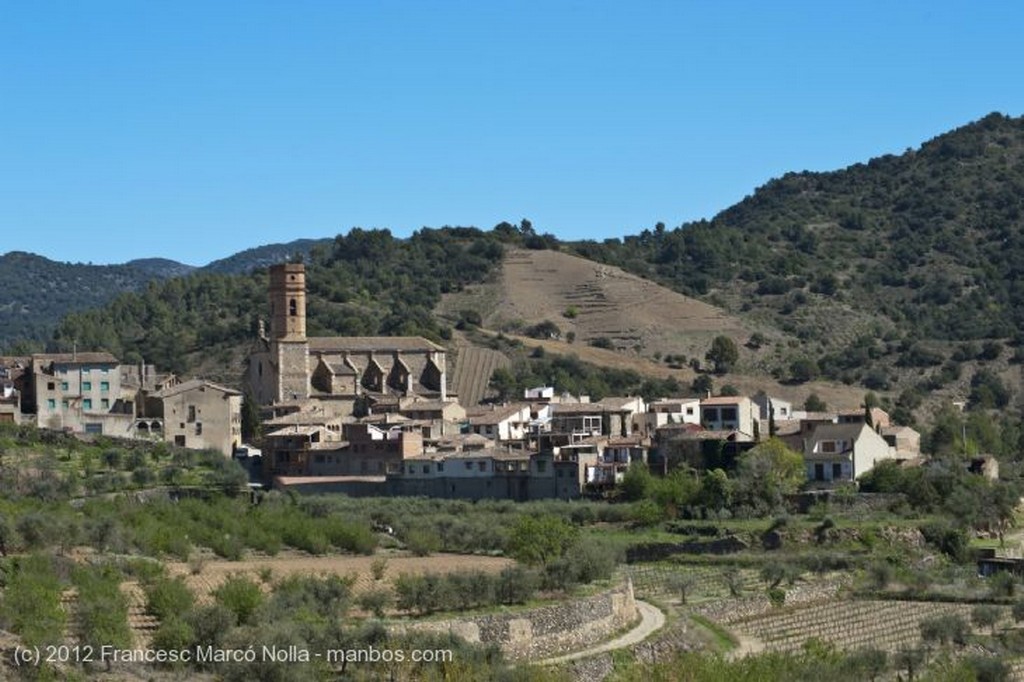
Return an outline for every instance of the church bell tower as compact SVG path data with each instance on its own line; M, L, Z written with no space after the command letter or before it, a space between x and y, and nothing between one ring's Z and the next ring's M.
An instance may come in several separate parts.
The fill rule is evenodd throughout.
M277 368L277 401L304 400L309 398L309 358L306 331L306 298L304 265L300 263L271 265L269 293L271 314L270 341Z

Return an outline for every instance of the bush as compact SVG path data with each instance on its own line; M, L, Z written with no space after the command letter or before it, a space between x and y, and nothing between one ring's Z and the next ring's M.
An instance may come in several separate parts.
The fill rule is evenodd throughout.
M174 578L158 578L144 588L147 601L147 612L163 621L172 618L181 618L193 608L195 601L194 596L182 577Z
M392 604L394 600L390 591L383 589L378 589L365 592L360 595L357 601L359 607L365 611L372 612L376 618L382 618L387 608Z
M228 577L213 593L216 602L228 610L234 617L235 625L245 625L251 622L257 610L263 602L263 594L258 584L243 575L235 574Z
M121 574L110 567L76 569L73 577L78 591L78 600L76 610L81 642L97 649L107 645L122 649L131 645L132 636L128 621L128 608L127 599L120 589Z
M406 544L408 549L416 556L427 556L440 550L441 548L441 539L437 532L427 528L420 527L410 530L406 538Z
M59 643L63 639L66 616L61 604L62 586L55 571L52 557L44 555L31 555L14 560L12 571L6 577L7 582L0 605L0 621L5 629L17 633L26 646L37 646Z

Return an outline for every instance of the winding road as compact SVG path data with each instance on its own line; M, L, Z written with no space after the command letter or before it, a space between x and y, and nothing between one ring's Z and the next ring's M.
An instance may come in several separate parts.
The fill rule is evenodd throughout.
M552 665L588 657L639 643L658 630L665 624L665 615L656 607L644 601L636 600L636 604L642 618L640 623L630 631L614 639L587 649L539 661L539 665Z

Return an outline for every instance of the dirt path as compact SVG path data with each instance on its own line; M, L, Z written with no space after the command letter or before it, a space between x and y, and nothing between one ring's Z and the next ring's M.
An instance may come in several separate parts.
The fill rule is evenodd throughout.
M662 627L665 623L665 616L658 608L644 601L636 600L636 604L642 618L640 623L633 629L621 636L597 646L569 654L539 661L540 665L549 665L561 663L587 657L637 644Z

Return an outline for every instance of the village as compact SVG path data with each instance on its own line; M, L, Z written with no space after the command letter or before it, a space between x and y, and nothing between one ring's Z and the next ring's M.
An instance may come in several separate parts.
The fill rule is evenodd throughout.
M464 405L449 390L445 348L422 337L310 337L306 335L306 284L303 264L282 264L270 267L270 325L262 324L248 357L243 391L198 378L183 379L144 363L129 365L99 350L0 359L0 422L23 423L66 432L160 441L191 449L211 449L238 460L249 470L252 484L306 493L343 493L355 496L421 496L445 498L526 500L579 498L612 489L636 462L662 475L682 465L698 470L734 468L737 457L767 438L777 438L803 457L809 489L825 489L852 483L884 459L913 465L921 460L919 432L894 422L876 405L851 411L813 412L762 392L749 396L681 397L647 401L638 396L615 396L592 401L586 396L558 395L550 386L526 390L520 401ZM258 405L261 435L257 443L243 442L243 395ZM997 473L995 460L981 457L971 464L991 477Z

